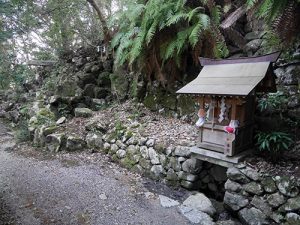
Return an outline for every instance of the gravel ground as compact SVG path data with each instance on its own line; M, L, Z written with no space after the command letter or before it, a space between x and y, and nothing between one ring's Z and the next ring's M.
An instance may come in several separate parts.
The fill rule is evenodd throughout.
M130 172L112 163L102 154L77 153L71 154L48 155L34 150L28 146L24 145L18 150L12 149L13 138L4 125L0 121L0 225L14 224L31 225L43 224L72 225L81 224L79 225L143 224L182 225L190 223L179 213L177 208L162 208L156 194L164 194L179 200L185 198L187 193L180 190L176 191L163 185L155 185L155 183Z

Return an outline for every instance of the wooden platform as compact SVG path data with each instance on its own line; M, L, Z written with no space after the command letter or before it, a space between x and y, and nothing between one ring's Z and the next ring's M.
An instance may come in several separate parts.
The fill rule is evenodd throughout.
M190 150L192 153L192 157L205 161L225 167L230 167L239 163L243 161L245 158L246 157L252 154L252 150L251 149L246 151L244 151L236 155L231 157L227 156L222 153L212 151L201 148L199 148L195 146L196 147L192 147Z

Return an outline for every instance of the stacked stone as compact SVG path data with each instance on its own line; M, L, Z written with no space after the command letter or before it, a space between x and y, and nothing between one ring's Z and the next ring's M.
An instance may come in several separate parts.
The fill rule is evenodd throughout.
M224 198L224 203L226 208L231 211L238 214L239 219L246 225L265 224L269 224L273 223L278 224L293 225L300 224L300 196L299 194L300 182L293 177L275 176L277 177L263 176L255 170L242 165L241 166L229 168L227 172L228 179L225 185L226 192Z
M299 87L300 81L300 66L294 62L290 63L285 63L277 65L280 66L274 71L278 79L278 84L280 88L279 89L283 91L286 96L288 96L287 103L287 116L288 116L292 119L299 119L300 117L300 91ZM299 65L300 61L298 58L298 63Z
M168 184L176 186L180 185L186 189L201 190L205 191L210 190L211 193L218 193L219 198L222 193L222 189L227 178L225 168L208 163L205 163L197 159L191 157L190 144L181 142L181 145L174 147L161 142L160 140L142 136L133 128L124 128L116 133L114 128L107 132L107 134L103 136L104 142L103 148L105 152L111 155L112 159L119 162L126 167L133 170L149 176L155 179L160 180ZM139 123L136 127L140 127Z

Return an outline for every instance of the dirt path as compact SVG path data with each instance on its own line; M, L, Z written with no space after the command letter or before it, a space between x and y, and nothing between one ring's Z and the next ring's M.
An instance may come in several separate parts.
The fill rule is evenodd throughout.
M156 186L152 183L111 163L100 153L94 154L82 153L58 155L43 157L43 154L35 152L29 148L24 151L16 151L9 147L13 144L13 138L6 127L0 121L0 225L16 224L29 225L47 224L68 225L81 224L85 225L140 224L185 225L190 223L174 208L162 208L156 195L148 191L152 188L151 192L160 191L171 197L183 198L183 193L173 191L162 185Z

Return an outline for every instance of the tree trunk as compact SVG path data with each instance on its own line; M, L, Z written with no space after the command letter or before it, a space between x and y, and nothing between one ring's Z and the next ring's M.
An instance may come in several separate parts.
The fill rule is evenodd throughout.
M104 35L104 39L105 43L108 43L112 38L111 32L110 31L107 25L107 23L103 14L100 9L95 0L87 0L96 11L97 13L99 18L102 25Z

